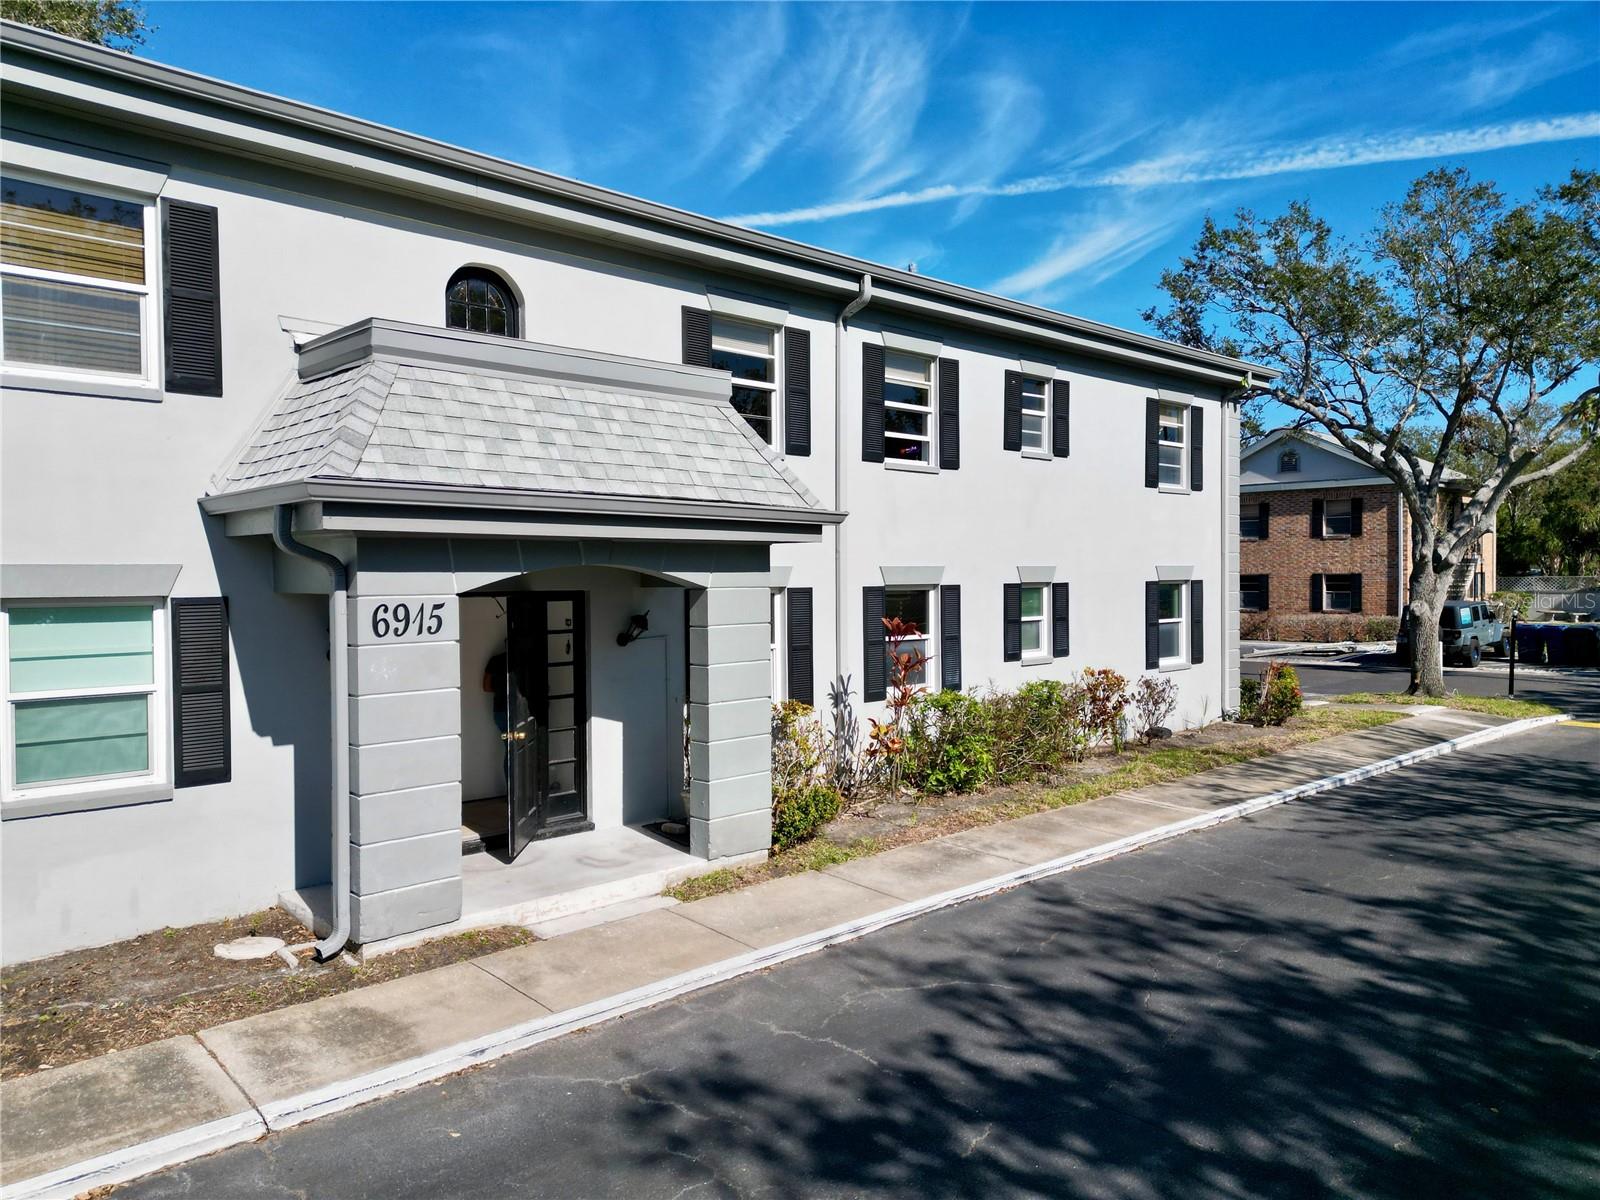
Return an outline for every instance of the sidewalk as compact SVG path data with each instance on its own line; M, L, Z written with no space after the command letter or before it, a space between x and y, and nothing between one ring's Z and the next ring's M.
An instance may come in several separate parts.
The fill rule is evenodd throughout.
M1433 747L1444 753L1452 739L1505 724L1502 718L1431 708L1390 726L1337 737L1190 778L983 827L688 903L672 904L473 960L17 1079L0 1086L4 1120L0 1196L59 1196L126 1179L462 1069L567 1032L968 897L951 889L1013 886L1028 875L1074 867L1151 841L1239 815L1238 806L1268 795Z

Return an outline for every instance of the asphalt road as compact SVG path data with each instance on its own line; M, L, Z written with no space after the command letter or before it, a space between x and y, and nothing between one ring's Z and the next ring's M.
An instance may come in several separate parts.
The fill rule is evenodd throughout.
M428 1197L923 1196L1218 1197L1596 1197L1600 1182L1600 730L1556 727L1494 743L910 923L509 1058L498 1064L226 1152L118 1190L119 1197Z
M1287 656L1294 665L1304 692L1316 696L1334 696L1359 692L1403 692L1409 684L1409 670L1396 664L1391 655L1364 655L1347 665L1314 665L1301 657ZM1580 719L1600 720L1600 674L1590 670L1563 668L1519 668L1516 677L1516 697L1552 704ZM1506 664L1488 658L1477 668L1446 668L1445 687L1467 695L1486 696L1507 696L1508 677ZM1259 678L1266 669L1268 658L1246 658L1241 661L1241 673Z

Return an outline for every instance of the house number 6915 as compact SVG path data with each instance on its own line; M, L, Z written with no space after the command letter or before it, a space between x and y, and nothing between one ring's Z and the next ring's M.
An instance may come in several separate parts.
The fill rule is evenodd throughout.
M445 601L408 603L402 602L380 603L374 606L371 615L371 629L374 637L399 639L410 635L418 638L436 635L443 629Z

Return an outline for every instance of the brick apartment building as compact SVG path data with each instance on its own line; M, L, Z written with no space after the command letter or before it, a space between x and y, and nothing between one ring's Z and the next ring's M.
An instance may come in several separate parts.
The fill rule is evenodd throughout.
M1314 637L1320 631L1331 637L1357 636L1362 630L1353 617L1398 617L1407 599L1410 520L1397 487L1329 438L1310 431L1281 429L1270 432L1242 451L1240 491L1240 605L1244 626L1254 625L1268 637L1269 618L1292 618L1294 637ZM1492 530L1458 568L1450 595L1477 599L1495 590L1495 548Z

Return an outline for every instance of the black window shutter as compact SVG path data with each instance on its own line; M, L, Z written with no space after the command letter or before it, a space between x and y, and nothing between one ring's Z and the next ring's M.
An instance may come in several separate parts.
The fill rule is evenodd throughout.
M686 365L709 367L711 363L711 322L710 313L703 309L684 307L682 311L683 361Z
M1021 615L1020 610L1021 584L1004 584L1003 607L1003 660L1009 662L1020 661L1022 656L1021 649Z
M1259 540L1266 540L1269 535L1269 505L1266 501L1259 504Z
M1146 667L1150 669L1158 668L1160 661L1159 625L1159 582L1150 581L1145 583L1145 619L1146 623L1145 638Z
M1145 457L1145 487L1150 488L1159 488L1159 400L1147 398Z
M1204 597L1203 580L1192 580L1189 585L1190 617L1190 662L1194 664L1204 663Z
M1323 586L1324 578L1321 573L1311 575L1310 582L1309 611L1316 613L1323 611Z
M1070 453L1070 380L1055 380L1052 385L1052 452L1054 457L1067 457Z
M939 588L940 610L939 638L941 659L941 687L948 691L960 691L962 687L961 636L961 598L959 585L944 585Z
M1264 611L1270 610L1270 575L1263 574L1258 577L1259 581L1260 608Z
M1064 582L1052 584L1052 655L1057 658L1066 657L1070 652L1070 614L1069 585Z
M863 588L863 700L868 702L885 700L887 691L886 631L884 625L885 607L885 588L868 586Z
M1190 490L1197 492L1202 491L1204 486L1204 409L1200 406L1191 406L1189 410L1190 466Z
M788 588L785 593L787 604L787 657L788 699L814 706L814 682L813 629L814 597L812 587Z
M783 334L784 346L784 403L785 453L790 456L802 457L811 455L811 359L809 331L786 327Z
M939 422L939 463L941 470L956 470L960 468L960 425L959 410L960 370L958 360L941 358L938 362Z
M864 462L878 463L884 461L884 380L885 360L883 346L869 342L862 345L862 457Z
M1362 613L1362 574L1354 574L1350 576L1351 613Z
M1350 534L1352 538L1362 536L1363 500L1358 497L1351 500L1351 515Z
M1312 499L1310 523L1310 536L1314 539L1322 539L1324 531L1324 502L1321 498Z
M172 599L170 609L173 667L173 721L176 788L227 782L231 779L230 684L227 600L220 598Z
M1004 376L1003 445L1004 451L1021 451L1021 398L1023 377L1019 372L1007 371Z
M162 231L164 278L165 388L171 392L215 396L222 395L218 212L215 207L168 200L162 204Z

